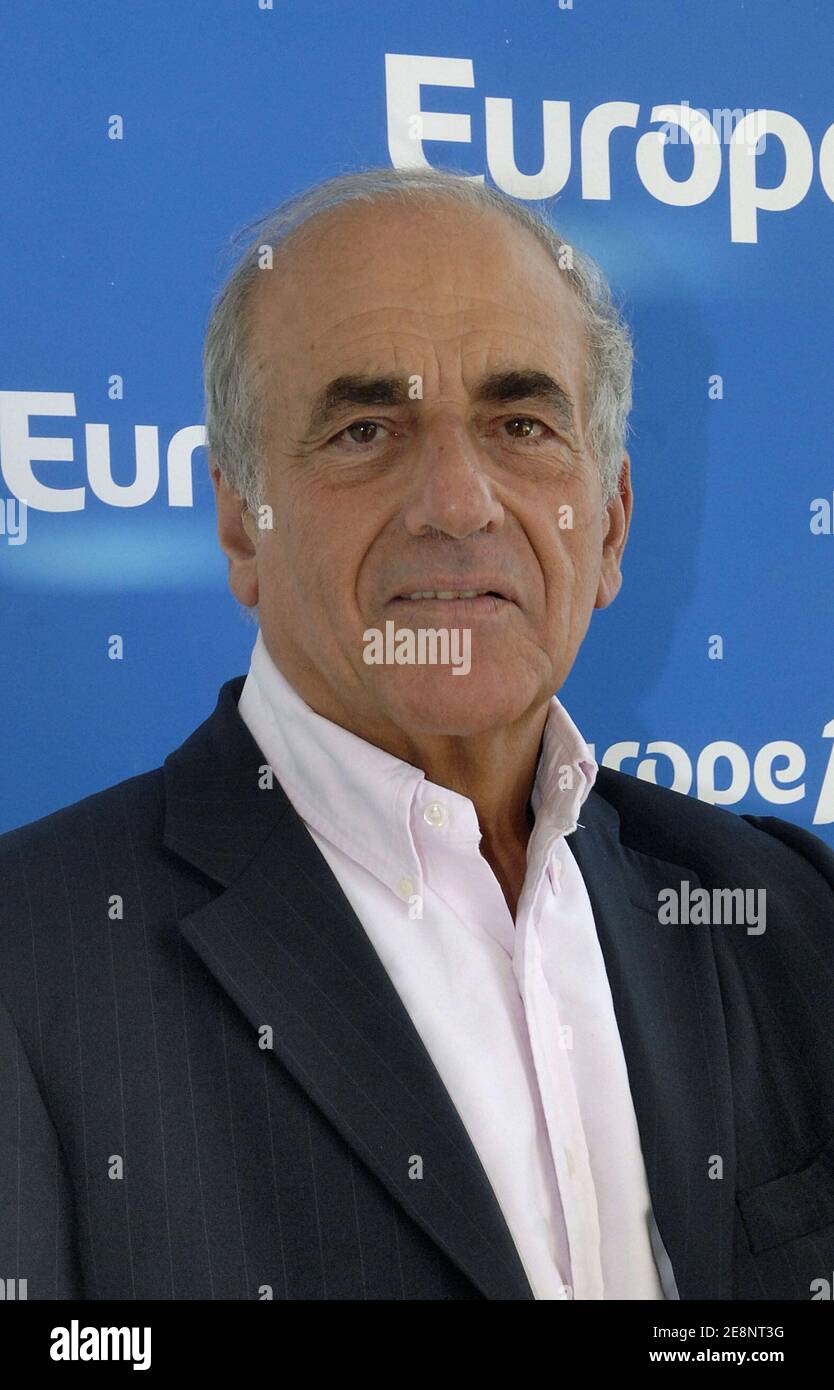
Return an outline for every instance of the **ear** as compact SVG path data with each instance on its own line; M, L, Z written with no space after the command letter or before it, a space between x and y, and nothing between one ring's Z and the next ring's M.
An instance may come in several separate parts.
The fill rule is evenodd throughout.
M630 456L626 453L623 457L617 494L607 506L600 575L595 604L595 608L603 608L609 605L618 594L622 583L621 560L629 530L633 504L633 495L630 476Z
M221 546L228 559L228 580L233 594L246 608L257 604L259 595L256 550L256 523L244 500L223 478L212 457L210 465L210 473L215 493L218 534Z

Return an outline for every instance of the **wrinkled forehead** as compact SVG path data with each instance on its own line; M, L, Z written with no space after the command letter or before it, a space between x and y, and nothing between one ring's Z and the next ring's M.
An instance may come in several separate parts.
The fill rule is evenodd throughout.
M535 368L555 376L575 400L579 417L585 419L586 329L576 294L545 247L529 231L495 210L455 206L441 200L406 206L383 202L373 205L345 205L316 216L278 248L272 270L262 271L249 305L249 347L261 361L274 403L302 405L299 396L314 396L329 379L346 372L383 370L426 371L433 367L450 378L496 366Z

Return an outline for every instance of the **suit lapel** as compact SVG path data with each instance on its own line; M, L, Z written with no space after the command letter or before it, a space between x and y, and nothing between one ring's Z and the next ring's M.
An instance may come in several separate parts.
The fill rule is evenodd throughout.
M724 1016L708 925L660 925L657 892L688 880L692 892L701 884L693 870L634 851L621 844L619 813L594 789L580 812L582 824L568 840L587 886L606 965L636 1113L655 1219L669 1256L681 1299L711 1299L732 1297L732 1244L734 1228L735 1150L731 1084Z
M331 870L277 782L270 791L258 787L263 757L236 710L243 677L223 686L215 713L166 762L166 846L226 889L204 907L179 921L180 930L253 1027L253 1048L268 1026L275 1056L403 1208L489 1299L530 1300L532 1293L500 1209L473 1145L409 1016Z

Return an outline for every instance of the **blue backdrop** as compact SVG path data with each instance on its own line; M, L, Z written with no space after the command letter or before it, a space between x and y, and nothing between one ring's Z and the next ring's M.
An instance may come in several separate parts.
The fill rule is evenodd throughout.
M229 265L229 234L304 186L355 167L421 160L484 176L521 198L544 198L560 231L602 261L635 331L637 358L631 444L636 501L621 596L593 622L562 698L601 760L743 811L786 816L834 843L832 316L834 309L834 10L812 0L633 0L420 0L198 0L21 0L7 5L0 56L2 342L0 346L0 582L2 586L2 829L13 827L158 763L213 707L221 681L246 670L254 632L227 591L202 440L201 349L209 302ZM109 659L110 636L123 637L124 659ZM718 136L707 142L701 110Z

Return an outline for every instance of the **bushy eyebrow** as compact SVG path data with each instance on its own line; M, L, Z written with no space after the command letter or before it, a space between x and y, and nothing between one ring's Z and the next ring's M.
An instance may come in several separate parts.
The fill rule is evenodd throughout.
M374 375L358 373L338 376L325 385L313 400L308 429L309 435L317 435L345 407L376 408L409 404L409 379L391 375ZM575 429L575 414L572 400L568 392L547 373L534 369L514 369L491 373L481 379L474 388L472 398L475 403L510 404L531 400L550 407L564 429L572 433Z

